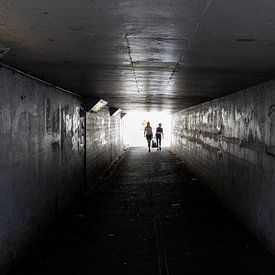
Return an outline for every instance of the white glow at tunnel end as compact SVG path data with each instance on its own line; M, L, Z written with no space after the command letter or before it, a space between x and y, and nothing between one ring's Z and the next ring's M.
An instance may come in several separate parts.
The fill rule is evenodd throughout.
M144 136L144 129L148 121L149 121L154 133L154 140L155 138L155 133L159 123L161 123L164 131L164 138L162 141L162 146L170 146L171 134L171 115L166 113L158 112L128 112L125 118L126 120L126 133L125 138L127 146L147 146L146 140Z

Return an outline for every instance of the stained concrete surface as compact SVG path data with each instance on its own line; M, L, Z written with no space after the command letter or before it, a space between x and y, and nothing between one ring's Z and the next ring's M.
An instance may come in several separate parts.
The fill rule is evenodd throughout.
M125 145L124 135L125 127L125 119L119 115L111 116L110 112L108 107L104 107L98 113L90 112L86 113L86 173L87 173L86 177L88 180L87 185L91 187L95 184L97 180L104 172L104 170L114 163L123 152Z
M7 68L0 68L0 274L4 274L7 267L23 253L25 248L37 238L51 223L56 218L84 192L84 121L80 114L80 110L82 103L79 98L62 92L53 87L27 77Z
M65 221L61 223L39 244L27 255L25 261L12 274L16 275L95 274L195 274L274 274L275 266L274 258L266 250L250 233L247 229L236 220L229 211L222 206L205 185L201 185L185 167L183 163L172 154L168 149L158 152L147 153L145 148L130 148L125 155L109 175L102 179L101 186L96 193L86 195Z
M270 250L275 256L275 149L275 81L269 81L221 98L181 111L172 117L173 124L172 129L172 149L198 177L210 186L220 198L250 229Z
M103 98L115 106L127 111L132 109L147 110L167 110L173 112L241 89L274 77L275 59L275 38L274 34L275 14L275 2L270 0L221 0L217 1L211 0L119 0L66 0L46 1L24 0L1 0L0 5L0 43L10 49L3 58L4 62L31 73L59 86L84 95Z
M80 98L13 70L1 67L0 72L0 186L0 275L4 274L11 264L17 261L28 246L34 242L50 225L58 217L86 190L85 180L86 176L85 171L89 171L87 176L96 180L101 174L103 170L109 167L111 163L115 161L123 151L124 137L123 133L124 125L120 115L110 116L108 106L96 114L87 113L86 120L82 110L83 102Z

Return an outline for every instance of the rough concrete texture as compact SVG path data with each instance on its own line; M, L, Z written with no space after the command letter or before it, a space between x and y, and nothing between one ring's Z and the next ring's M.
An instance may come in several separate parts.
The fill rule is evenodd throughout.
M274 77L275 61L275 38L274 34L275 16L275 0L240 0L236 1L222 0L95 0L64 0L48 1L26 0L1 0L0 5L0 43L11 49L3 56L3 61L69 90L77 92L85 96L103 98L111 104L128 112L133 110L144 111L164 111L172 113L193 106L270 79Z
M180 112L173 116L172 150L201 178L206 181L221 199L256 236L275 254L275 149L275 82L271 81L230 95Z
M89 187L93 187L98 178L111 164L115 162L122 153L125 145L124 142L124 138L125 120L121 118L120 114L114 116L110 116L109 107L105 107L98 112L94 113L90 112L86 113L86 158L87 184Z
M81 103L78 98L61 92L54 88L2 67L0 71L0 182L0 273L4 275L4 270L23 252L26 247L32 243L51 222L74 200L84 187L84 120L80 116Z
M104 178L97 193L87 194L73 211L66 221L59 224L52 233L29 254L21 265L9 275L134 275L204 275L215 274L230 275L234 274L251 275L274 275L275 262L272 256L262 245L213 195L205 185L201 185L175 155L165 149L160 152L153 150L149 155L145 146L141 148L130 148L108 177Z

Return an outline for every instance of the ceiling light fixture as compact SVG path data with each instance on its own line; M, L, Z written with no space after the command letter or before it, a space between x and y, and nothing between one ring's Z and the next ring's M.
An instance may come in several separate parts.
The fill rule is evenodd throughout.
M102 108L108 104L108 102L104 100L100 99L90 98L86 98L88 99L85 99L84 107L87 113L88 112L97 112L101 110Z
M113 107L110 107L109 110L111 116L115 116L118 115L121 111L121 109Z

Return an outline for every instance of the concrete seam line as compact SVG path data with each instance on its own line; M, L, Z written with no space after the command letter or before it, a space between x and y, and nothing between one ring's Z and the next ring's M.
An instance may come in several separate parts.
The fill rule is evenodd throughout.
M65 93L75 96L79 98L85 98L82 95L75 93L60 87L55 85L51 83L38 78L22 71L4 63L0 62L0 66L13 71L31 79L35 80L36 81L44 84L48 86L53 87L62 92Z
M126 34L125 36L126 46L127 44L128 55L132 69L132 71L134 78L136 84L137 92L140 93L140 90L138 84L136 73L133 60L132 58L131 51L130 43L128 38L128 34Z
M207 12L212 4L213 0L208 0L208 3L207 1L206 6L200 15L198 19L198 21L193 32L191 33L189 38L186 40L188 40L188 44L186 48L182 53L173 70L169 79L167 83L167 87L169 85L172 80L174 76L174 75L180 66L184 57L185 52L191 47L191 41L197 32L201 23L201 21L204 16Z

